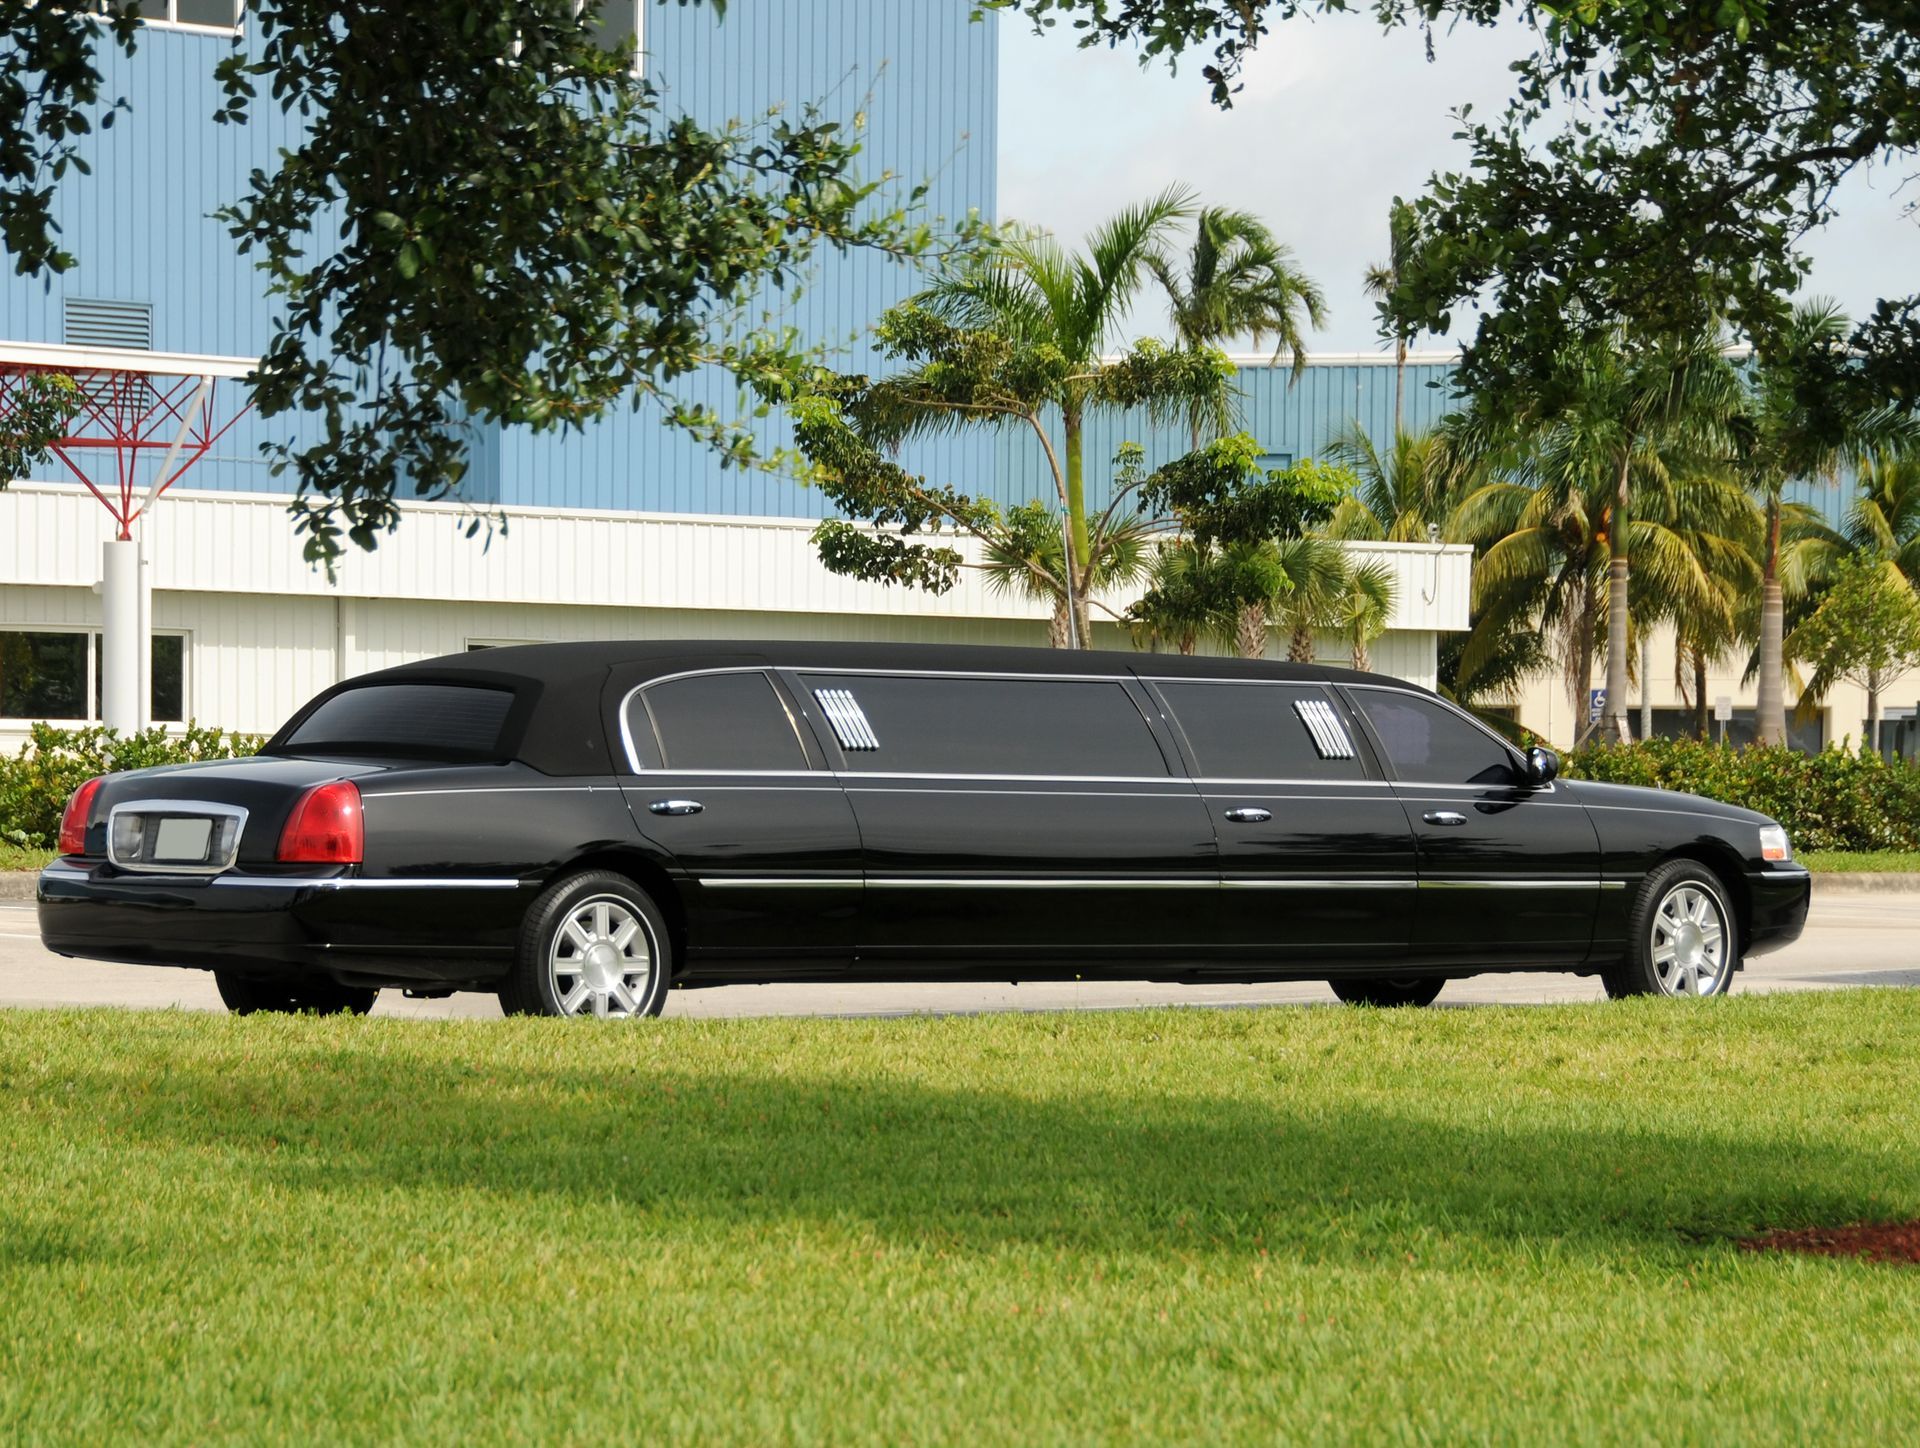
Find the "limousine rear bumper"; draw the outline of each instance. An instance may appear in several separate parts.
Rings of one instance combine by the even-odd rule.
[[[228,970],[268,977],[327,977],[353,984],[369,981],[488,984],[503,977],[511,961],[512,937],[528,898],[520,882],[366,880],[343,874],[333,877],[226,874],[209,878],[130,874],[99,865],[62,861],[41,871],[37,891],[39,929],[45,947],[61,956],[117,963]]]
[[[1812,875],[1801,867],[1771,870],[1748,872],[1746,877],[1750,919],[1743,955],[1749,957],[1766,953],[1789,944],[1801,935],[1809,912]]]

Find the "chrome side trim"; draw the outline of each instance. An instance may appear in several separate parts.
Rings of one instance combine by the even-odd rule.
[[[859,876],[845,877],[796,878],[788,877],[719,877],[698,879],[696,883],[705,888],[723,889],[730,888],[781,889],[846,888],[861,888],[864,882]]]
[[[248,888],[306,888],[328,890],[392,889],[473,890],[520,889],[520,880],[495,877],[467,878],[369,879],[355,878],[276,877],[221,875],[208,881],[214,886]]]
[[[1418,888],[1419,881],[1392,879],[1384,880],[1328,878],[1278,877],[1274,878],[1225,878],[1220,884],[1223,889],[1295,890],[1318,889],[1393,890],[1410,890]]]
[[[915,878],[883,877],[866,879],[867,888],[884,889],[959,889],[982,888],[1007,889],[1218,889],[1220,881],[1211,877],[1196,878],[1180,877],[1141,878],[1092,877],[1051,878],[1007,877],[935,877]]]
[[[1608,883],[1587,877],[1507,879],[1501,878],[1457,878],[1421,879],[1420,884],[1423,889],[1503,890],[1590,888],[1596,890],[1610,887]],[[1624,888],[1622,884],[1610,888]]]

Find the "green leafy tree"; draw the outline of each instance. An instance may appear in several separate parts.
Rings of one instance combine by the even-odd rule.
[[[980,567],[991,589],[1050,604],[1049,643],[1054,648],[1066,648],[1070,643],[1065,540],[1062,515],[1037,500],[1007,510],[997,531],[986,534]],[[1124,444],[1116,455],[1113,500],[1089,525],[1092,605],[1113,612],[1099,597],[1102,592],[1135,584],[1147,576],[1155,564],[1156,536],[1165,529],[1158,521],[1125,511],[1122,506],[1145,481],[1143,450],[1136,444]]]
[[[1340,628],[1351,649],[1352,668],[1362,671],[1372,671],[1371,646],[1387,629],[1396,603],[1397,586],[1393,570],[1381,562],[1356,563],[1349,559],[1344,588],[1337,607]]]
[[[962,558],[954,549],[915,537],[949,527],[986,539],[1001,526],[996,509],[951,485],[933,485],[894,462],[895,450],[912,439],[986,427],[1029,432],[1045,457],[1069,540],[1065,569],[1075,603],[1077,636],[1089,646],[1089,601],[1098,584],[1084,459],[1087,418],[1093,409],[1139,409],[1161,423],[1231,416],[1232,365],[1214,349],[1171,348],[1149,338],[1109,356],[1110,335],[1145,279],[1147,261],[1189,206],[1184,192],[1171,190],[1095,229],[1083,255],[1069,255],[1050,237],[1030,233],[1005,236],[986,259],[969,263],[882,317],[874,331],[880,351],[901,370],[883,379],[818,372],[790,406],[798,442],[822,488],[848,517],[824,523],[814,536],[827,567],[853,576],[941,589],[952,585]]]
[[[1307,458],[1285,469],[1263,470],[1258,465],[1258,443],[1245,433],[1219,440],[1159,469],[1143,491],[1143,506],[1168,515],[1204,547],[1217,544],[1219,565],[1234,582],[1227,592],[1235,615],[1234,644],[1241,657],[1256,658],[1264,655],[1269,613],[1282,604],[1294,606],[1294,594],[1303,586],[1321,589],[1322,572],[1305,565],[1325,552],[1301,547],[1329,519],[1357,482],[1351,473]],[[1328,544],[1333,557],[1345,568],[1338,545]],[[1328,603],[1322,611],[1330,622],[1335,606]]]
[[[14,480],[25,476],[43,461],[51,444],[63,436],[79,408],[78,390],[71,378],[60,374],[26,373],[11,380],[0,415],[0,490]]]
[[[1452,517],[1459,506],[1487,477],[1487,464],[1462,444],[1457,426],[1448,424],[1416,434],[1397,432],[1392,447],[1382,453],[1366,430],[1351,421],[1335,433],[1324,453],[1327,460],[1354,473],[1357,486],[1340,502],[1326,527],[1330,536],[1346,540],[1428,542],[1430,527],[1446,542],[1462,541],[1451,536]]]
[[[1791,640],[1793,656],[1813,668],[1803,693],[1807,701],[1822,699],[1836,682],[1848,679],[1865,689],[1868,703],[1867,740],[1877,747],[1883,692],[1888,685],[1920,665],[1920,596],[1894,559],[1865,550],[1839,561],[1813,609],[1794,629]]]
[[[258,260],[276,300],[274,332],[250,386],[261,415],[314,414],[323,435],[314,446],[272,445],[272,466],[293,476],[308,557],[331,560],[347,542],[367,548],[396,523],[401,498],[449,496],[467,470],[467,422],[511,424],[542,430],[579,428],[618,405],[646,402],[736,465],[771,465],[745,421],[683,398],[677,384],[706,368],[763,393],[797,373],[808,354],[792,331],[754,321],[825,252],[865,247],[911,257],[934,247],[932,230],[909,216],[922,194],[882,195],[892,178],[859,175],[859,134],[807,106],[710,127],[693,119],[596,38],[594,10],[561,0],[249,0],[250,43],[218,61],[224,120],[239,125],[269,106],[297,119],[292,144],[220,212],[241,252]],[[133,6],[117,6],[104,26],[82,6],[0,0],[0,228],[17,272],[40,276],[75,264],[58,243],[50,208],[52,186],[77,167],[92,112],[106,104],[100,51],[139,44]]]
[[[1737,422],[1735,467],[1765,511],[1765,532],[1761,543],[1762,585],[1759,622],[1757,730],[1760,743],[1785,743],[1784,642],[1787,584],[1782,568],[1786,485],[1799,479],[1834,480],[1848,461],[1914,444],[1914,423],[1887,405],[1863,405],[1860,395],[1843,382],[1848,330],[1847,318],[1831,303],[1815,301],[1796,307],[1778,348],[1756,360],[1748,375],[1747,397]]]
[[[1218,569],[1219,551],[1216,545],[1184,537],[1162,541],[1153,552],[1146,591],[1128,610],[1126,620],[1136,646],[1156,649],[1167,641],[1183,655],[1193,655],[1201,638],[1230,636],[1236,609]]]
[[[1515,62],[1510,100],[1487,119],[1461,113],[1469,165],[1434,177],[1416,205],[1423,240],[1394,293],[1391,312],[1399,325],[1448,334],[1455,310],[1472,300],[1482,311],[1461,375],[1475,392],[1527,378],[1575,337],[1595,337],[1626,318],[1658,330],[1686,331],[1721,315],[1768,353],[1789,318],[1785,301],[1805,281],[1804,237],[1833,217],[1839,184],[1864,165],[1910,166],[1920,141],[1920,9],[1892,0],[1741,0],[1682,6],[1648,0],[1537,6],[1522,0],[1383,0],[1363,8],[1347,0],[986,0],[1048,26],[1065,19],[1083,44],[1137,47],[1144,64],[1204,53],[1201,75],[1219,105],[1231,104],[1244,58],[1273,33],[1330,13],[1365,10],[1386,26],[1423,30],[1430,48],[1450,24],[1524,23],[1532,51]],[[1884,298],[1854,335],[1852,385],[1872,403],[1920,398],[1920,296]]]
[[[1628,741],[1632,552],[1637,538],[1655,547],[1674,543],[1672,529],[1635,529],[1636,497],[1647,489],[1670,485],[1674,468],[1690,460],[1710,457],[1724,444],[1741,395],[1738,383],[1713,331],[1647,338],[1619,330],[1572,348],[1558,358],[1558,366],[1520,393],[1485,398],[1486,409],[1511,409],[1517,432],[1539,436],[1538,463],[1561,492],[1578,491],[1601,505],[1596,521],[1607,542],[1608,561],[1604,735]],[[1665,560],[1678,567],[1678,555]]]
[[[1245,336],[1257,349],[1270,334],[1275,340],[1275,358],[1283,351],[1291,352],[1292,377],[1297,380],[1307,364],[1305,329],[1324,327],[1327,313],[1324,292],[1298,265],[1291,251],[1252,213],[1209,207],[1197,213],[1191,245],[1181,267],[1165,254],[1150,254],[1145,265],[1169,297],[1173,333],[1181,345],[1192,349],[1217,348]],[[1199,449],[1206,418],[1196,417],[1191,421],[1192,447]]]

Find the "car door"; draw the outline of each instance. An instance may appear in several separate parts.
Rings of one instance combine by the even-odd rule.
[[[1104,974],[1203,937],[1217,882],[1214,838],[1197,794],[1146,714],[1144,690],[1122,679],[799,671],[791,679],[831,735],[862,841],[866,891],[859,945],[860,958],[908,958],[931,967],[1000,961],[1079,962]]]
[[[1414,841],[1404,809],[1391,786],[1369,768],[1342,703],[1317,683],[1159,679],[1152,686],[1176,725],[1218,842],[1223,889],[1215,908],[1216,938],[1236,955],[1296,962],[1401,959],[1409,945],[1414,892],[1418,886]]]
[[[1431,696],[1391,687],[1346,686],[1344,691],[1364,717],[1404,805],[1417,841],[1420,887],[1412,943],[1415,958],[1450,963],[1575,965],[1589,954],[1601,877],[1598,838],[1585,809],[1554,785],[1531,786],[1518,753],[1466,714]]]
[[[795,969],[850,961],[861,892],[858,834],[849,803],[785,691],[765,668],[727,668],[666,678],[631,690],[620,705],[630,772],[621,781],[640,834],[673,859],[683,873],[689,955],[710,967],[735,959],[759,972],[764,961],[783,961]]]

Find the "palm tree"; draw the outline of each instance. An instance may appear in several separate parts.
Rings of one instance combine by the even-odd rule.
[[[1370,644],[1386,631],[1396,602],[1397,587],[1393,571],[1382,562],[1349,564],[1345,594],[1339,605],[1342,628],[1352,648],[1352,668],[1364,672],[1371,671]]]
[[[995,373],[996,390],[955,399],[938,364],[896,379],[860,421],[876,443],[895,444],[910,435],[982,421],[1029,426],[1044,447],[1072,543],[1067,566],[1082,647],[1089,645],[1088,595],[1097,587],[1086,499],[1084,437],[1087,408],[1105,403],[1144,406],[1157,422],[1204,417],[1223,424],[1230,414],[1230,371],[1221,359],[1196,358],[1194,366],[1143,343],[1117,364],[1104,360],[1114,334],[1177,223],[1192,214],[1192,193],[1173,187],[1147,202],[1126,209],[1090,233],[1084,253],[1070,254],[1044,232],[1003,236],[986,261],[942,278],[910,300],[905,311],[920,310],[1033,364],[1018,368],[1018,396],[999,386],[1006,373]],[[1050,430],[1054,412],[1062,428],[1058,447]]]
[[[1219,348],[1235,338],[1248,337],[1257,349],[1269,334],[1275,338],[1275,359],[1285,350],[1292,354],[1292,377],[1297,380],[1307,363],[1302,321],[1316,329],[1325,326],[1327,311],[1323,290],[1298,267],[1293,255],[1258,218],[1247,212],[1208,206],[1197,214],[1192,242],[1182,271],[1164,254],[1149,256],[1144,264],[1168,295],[1174,336],[1186,349]],[[1201,446],[1204,418],[1191,419],[1193,447]]]
[[[1900,458],[1875,457],[1869,460],[1860,477],[1860,493],[1853,506],[1847,528],[1848,540],[1857,548],[1866,549],[1892,561],[1911,584],[1920,590],[1920,456]]]
[[[1430,526],[1452,541],[1447,529],[1459,504],[1484,480],[1487,468],[1464,447],[1457,426],[1443,425],[1417,434],[1397,433],[1392,447],[1383,455],[1365,429],[1351,421],[1334,434],[1323,455],[1328,461],[1349,468],[1359,479],[1359,486],[1338,506],[1326,529],[1329,536],[1350,540],[1408,542],[1427,542]]]
[[[1057,515],[1047,512],[1047,525],[1034,536],[1029,530],[1011,529],[987,542],[980,567],[991,591],[1050,603],[1049,646],[1065,649],[1070,639],[1065,563],[1065,537]],[[1151,519],[1130,515],[1116,519],[1109,512],[1096,521],[1090,532],[1090,587],[1093,593],[1129,586],[1147,577],[1154,564],[1154,537],[1163,529]]]
[[[1847,318],[1834,303],[1816,300],[1797,306],[1777,340],[1757,358],[1749,371],[1745,405],[1738,421],[1736,463],[1742,479],[1764,509],[1761,604],[1759,618],[1757,735],[1764,745],[1786,743],[1784,684],[1785,603],[1782,572],[1782,544],[1786,486],[1796,480],[1833,480],[1845,464],[1881,450],[1888,453],[1912,448],[1915,424],[1888,407],[1859,405],[1846,381]]]
[[[1162,542],[1152,557],[1147,592],[1128,610],[1127,619],[1137,647],[1157,648],[1162,641],[1171,641],[1181,655],[1192,655],[1201,637],[1225,633],[1225,620],[1211,576],[1215,549],[1189,536]]]
[[[1266,618],[1289,635],[1288,659],[1305,664],[1314,662],[1314,632],[1338,629],[1346,622],[1346,605],[1349,595],[1350,571],[1345,553],[1337,542],[1314,534],[1270,544],[1285,583],[1262,613],[1260,635],[1261,651],[1250,653],[1245,646],[1246,622],[1243,615],[1242,657],[1258,657],[1264,650]]]
[[[1389,208],[1389,260],[1369,267],[1364,276],[1364,289],[1375,301],[1381,320],[1381,335],[1394,343],[1396,364],[1394,428],[1397,435],[1403,430],[1404,375],[1410,343],[1414,334],[1395,322],[1389,311],[1390,300],[1420,246],[1421,230],[1418,215],[1409,204],[1396,197]]]
[[[1641,490],[1668,485],[1675,466],[1695,466],[1723,443],[1739,404],[1739,385],[1715,335],[1703,332],[1638,339],[1619,329],[1571,349],[1534,397],[1522,400],[1513,424],[1523,433],[1537,434],[1536,465],[1553,479],[1549,486],[1558,494],[1580,493],[1589,503],[1607,547],[1606,702],[1601,729],[1613,738],[1630,739],[1628,704],[1631,634],[1629,616],[1635,497]]]

